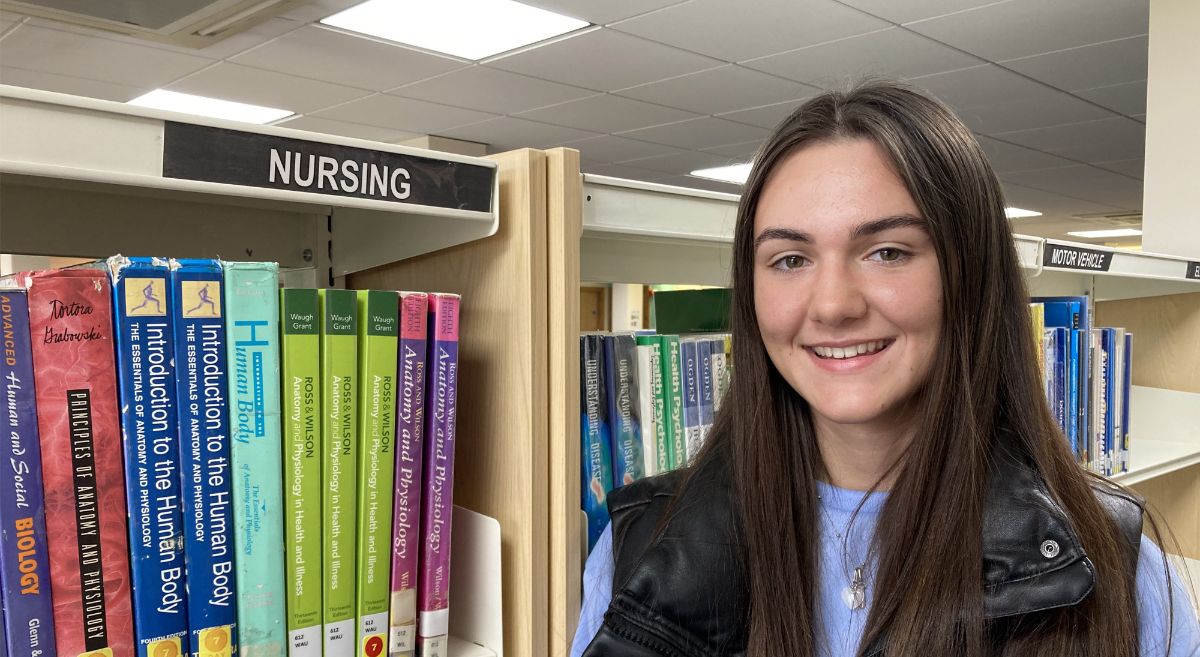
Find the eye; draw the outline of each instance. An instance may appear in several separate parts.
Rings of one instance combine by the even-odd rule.
[[[902,262],[912,255],[908,252],[895,247],[885,247],[872,252],[871,257],[883,263],[892,264]]]
[[[805,264],[806,258],[796,254],[790,254],[782,257],[774,261],[771,265],[772,268],[784,271],[788,271],[800,268]]]

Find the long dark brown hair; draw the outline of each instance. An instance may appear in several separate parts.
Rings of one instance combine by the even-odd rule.
[[[733,382],[701,461],[728,454],[750,597],[748,654],[753,657],[814,657],[818,509],[814,482],[823,474],[809,406],[778,373],[765,350],[754,307],[754,218],[764,183],[779,164],[805,145],[847,139],[869,139],[886,153],[926,221],[938,257],[943,295],[942,337],[929,375],[917,400],[917,432],[900,462],[877,524],[874,547],[878,558],[873,600],[860,651],[885,636],[887,657],[980,657],[991,655],[1034,657],[1129,657],[1137,653],[1136,603],[1127,543],[1095,498],[1087,474],[1075,462],[1045,400],[1029,320],[1028,297],[1006,216],[1000,184],[971,133],[946,105],[919,91],[892,82],[868,81],[846,91],[825,93],[805,103],[779,126],[759,152],[743,192],[735,230],[733,262]],[[993,649],[983,617],[982,515],[990,463],[1001,450],[1035,467],[1068,515],[1095,570],[1095,590],[1080,604],[1027,617],[998,652]]]

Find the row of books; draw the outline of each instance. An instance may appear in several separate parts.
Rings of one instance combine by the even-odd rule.
[[[580,337],[581,457],[582,473],[581,502],[588,519],[589,551],[608,522],[607,495],[612,489],[640,479],[686,466],[703,445],[730,380],[731,344],[728,334],[660,335],[650,332],[604,334],[591,332]]]
[[[3,603],[0,644],[12,657],[63,655],[139,657],[266,655],[321,656],[404,654],[444,655],[446,646],[460,299],[456,295],[377,291],[279,289],[277,264],[116,257],[79,268],[23,273],[0,281],[6,438],[0,446],[0,599]]]
[[[1034,333],[1042,338],[1038,346],[1047,400],[1078,462],[1093,472],[1108,476],[1128,471],[1130,463],[1130,404],[1133,334],[1122,328],[1093,326],[1090,299],[1086,296],[1035,297],[1030,304]]]

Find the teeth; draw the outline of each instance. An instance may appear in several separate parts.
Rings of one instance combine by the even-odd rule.
[[[874,341],[845,347],[823,347],[821,346],[813,347],[814,352],[820,357],[825,358],[842,359],[851,358],[859,355],[877,352],[886,345],[886,341]]]

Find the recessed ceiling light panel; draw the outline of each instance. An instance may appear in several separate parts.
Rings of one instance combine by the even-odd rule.
[[[749,175],[752,163],[742,163],[727,166],[703,169],[692,171],[690,175],[703,178],[736,184],[744,184]]]
[[[258,124],[265,124],[292,115],[293,111],[248,104],[158,89],[127,102],[133,105],[202,116]]]
[[[1005,214],[1008,219],[1025,218],[1041,216],[1041,212],[1013,207],[1005,207]]]
[[[586,27],[589,23],[510,0],[368,0],[320,21],[327,25],[424,49],[476,61]]]
[[[1115,229],[1067,232],[1067,235],[1084,238],[1091,239],[1113,238],[1120,237],[1133,237],[1142,235],[1142,231],[1137,229],[1127,229]]]

